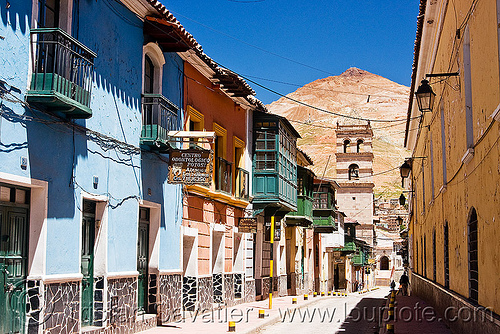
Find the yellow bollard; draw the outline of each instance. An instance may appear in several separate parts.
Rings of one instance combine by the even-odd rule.
[[[233,332],[237,331],[235,329],[235,322],[233,321],[229,321],[229,326],[228,330],[229,332]]]
[[[308,300],[308,294],[304,294],[304,300]]]
[[[317,292],[314,292],[313,295],[315,297],[317,297]]]
[[[259,319],[261,319],[265,318],[265,310],[261,309],[259,309]]]
[[[389,319],[390,320],[394,320],[394,311],[395,310],[391,309],[388,311]]]
[[[330,296],[331,296],[331,291],[328,291],[327,295]]]
[[[292,298],[292,304],[297,304],[297,298]]]
[[[324,297],[325,296],[325,292],[321,292],[321,296]]]
[[[386,327],[387,331],[385,332],[388,334],[394,334],[394,324],[387,324]]]

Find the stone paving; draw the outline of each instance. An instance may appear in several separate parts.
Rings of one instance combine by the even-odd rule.
[[[295,309],[303,311],[307,310],[311,311],[317,307],[323,309],[335,307],[338,311],[334,320],[337,328],[352,329],[352,333],[373,333],[374,327],[378,327],[378,320],[376,315],[372,322],[352,321],[352,316],[349,312],[363,300],[372,300],[367,304],[380,306],[384,304],[387,291],[376,290],[362,294],[354,293],[344,297],[338,296],[317,296],[309,295],[308,301],[302,296],[289,296],[273,298],[273,309],[269,310],[269,300],[251,302],[206,313],[184,312],[185,318],[168,324],[145,331],[144,334],[193,333],[223,333],[228,332],[229,321],[235,321],[236,333],[266,333],[270,330],[274,334],[274,329],[280,326],[285,334],[290,331],[281,325],[285,322],[287,326],[296,327],[299,322],[303,325],[297,327],[303,332],[316,332],[306,330],[312,326],[307,320],[303,321],[298,315],[294,321],[283,321],[284,313]],[[259,319],[259,310],[265,310],[265,319]],[[297,298],[297,305],[292,304],[292,298]],[[324,328],[326,324],[322,323],[316,325]],[[327,333],[332,333],[331,325]],[[317,323],[321,322],[318,316]],[[351,320],[347,323],[346,317]],[[279,329],[276,333],[282,332]]]
[[[387,333],[387,324],[392,324],[394,327],[394,334],[400,334],[420,333],[425,334],[451,334],[452,332],[447,326],[442,315],[438,314],[433,307],[421,299],[415,296],[404,296],[400,295],[396,295],[394,309],[394,320],[386,321],[380,333],[383,334]],[[387,313],[384,313],[384,318],[388,319]]]

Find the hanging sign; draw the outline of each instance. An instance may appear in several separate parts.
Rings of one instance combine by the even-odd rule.
[[[257,233],[257,218],[251,217],[240,217],[239,220],[238,228],[238,232],[245,233]]]
[[[186,150],[171,150],[168,171],[168,183],[175,184],[195,185],[193,184],[210,186],[212,180],[213,166],[212,152],[209,150],[190,149]]]
[[[266,220],[264,225],[265,229],[265,234],[264,232],[265,240],[266,242],[270,242],[271,228],[271,219],[270,217],[266,217],[267,221]],[[274,241],[280,241],[281,233],[281,221],[279,220],[275,220],[274,233]]]

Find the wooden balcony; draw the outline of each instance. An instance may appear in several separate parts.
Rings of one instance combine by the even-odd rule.
[[[307,196],[299,195],[297,197],[297,211],[288,213],[286,216],[286,224],[289,226],[296,226],[309,227],[313,222],[313,205],[312,198]]]
[[[58,28],[40,28],[31,30],[31,43],[33,47],[33,72],[31,77],[30,88],[27,92],[26,97],[27,102],[41,106],[48,111],[65,113],[69,118],[89,118],[93,115],[90,107],[93,65],[96,54],[63,30]]]

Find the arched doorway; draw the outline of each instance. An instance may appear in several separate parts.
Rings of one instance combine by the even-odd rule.
[[[380,270],[389,270],[389,260],[387,256],[382,256],[380,259]]]

